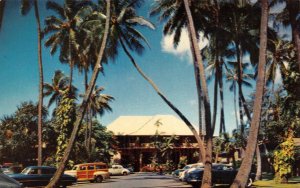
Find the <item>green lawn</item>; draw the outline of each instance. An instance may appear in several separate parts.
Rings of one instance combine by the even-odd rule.
[[[288,184],[276,184],[274,181],[272,176],[268,175],[263,175],[263,180],[254,182],[254,187],[265,188],[271,187],[274,188],[299,188],[300,186],[300,177],[294,177],[290,179]]]

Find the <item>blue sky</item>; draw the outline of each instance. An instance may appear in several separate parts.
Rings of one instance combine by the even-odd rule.
[[[1,86],[0,99],[0,116],[12,114],[21,102],[31,100],[36,102],[38,97],[38,75],[37,52],[37,39],[36,28],[33,9],[26,17],[20,15],[19,7],[20,7],[19,1],[15,0],[11,0],[7,2],[3,23],[3,27],[0,33],[0,62],[1,66],[0,73]],[[158,22],[157,18],[149,18],[150,0],[139,10],[140,14],[151,20],[156,26],[156,31],[140,29],[150,43],[151,49],[146,49],[142,56],[134,55],[136,61],[148,76],[152,78],[163,92],[188,118],[196,126],[198,121],[197,100],[193,68],[189,48],[189,41],[185,32],[177,49],[172,46],[172,37],[164,37],[162,33],[163,24]],[[158,96],[147,82],[139,75],[123,52],[120,52],[119,56],[114,62],[110,61],[109,64],[104,66],[105,75],[100,75],[97,81],[97,85],[105,87],[105,93],[113,96],[115,100],[111,105],[113,113],[107,113],[99,119],[105,126],[121,115],[145,115],[168,114],[175,114]],[[69,73],[68,65],[62,65],[58,59],[58,54],[51,56],[48,49],[44,47],[43,52],[44,76],[44,81],[50,83],[55,70],[62,69],[67,76]],[[225,118],[227,130],[231,130],[236,127],[235,122],[233,102],[233,94],[229,92],[228,86],[225,82]],[[41,20],[54,13],[45,9],[45,2],[44,0],[39,3],[40,8]],[[74,76],[74,81],[76,86],[81,89],[83,88],[83,76],[76,71]],[[209,85],[210,98],[213,99],[213,80]],[[246,97],[251,90],[244,88]],[[45,104],[48,101],[46,97]]]

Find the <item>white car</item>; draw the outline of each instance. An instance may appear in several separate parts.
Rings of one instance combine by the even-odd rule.
[[[108,172],[109,170],[110,175],[126,175],[130,174],[130,171],[122,166],[123,165],[113,165],[111,166],[113,167],[109,168]]]
[[[186,168],[184,171],[179,174],[179,180],[182,181],[186,181],[186,174],[200,168],[203,168],[204,170],[204,166],[203,163],[194,163],[196,164],[191,164],[186,166],[185,168]]]

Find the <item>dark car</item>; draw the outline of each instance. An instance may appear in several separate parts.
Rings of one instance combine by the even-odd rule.
[[[17,174],[10,174],[9,176],[14,179],[23,184],[24,188],[25,187],[46,186],[49,182],[50,180],[53,176],[56,170],[56,168],[47,166],[29,166],[24,169],[21,173]],[[59,182],[60,186],[64,187],[72,185],[76,183],[77,181],[75,177],[69,175],[63,174]],[[40,169],[40,173],[39,175],[39,171]]]
[[[212,183],[215,184],[232,184],[238,171],[231,166],[226,164],[213,164],[212,169]],[[204,169],[200,169],[197,169],[186,174],[186,182],[193,185],[194,186],[198,186],[202,183],[201,182],[203,175]],[[251,186],[254,180],[255,176],[255,174],[251,173],[250,175],[246,186],[249,187]]]

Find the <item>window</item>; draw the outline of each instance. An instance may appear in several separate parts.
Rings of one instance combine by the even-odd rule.
[[[94,165],[89,165],[88,168],[88,170],[94,170]]]
[[[42,174],[54,174],[55,173],[55,169],[42,169]]]
[[[28,174],[38,174],[38,169],[31,169]]]
[[[96,168],[97,170],[102,169],[106,169],[107,168],[106,165],[96,165]]]
[[[80,166],[80,170],[86,170],[86,166]]]

